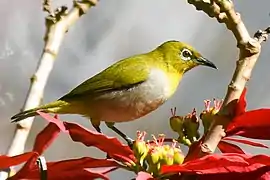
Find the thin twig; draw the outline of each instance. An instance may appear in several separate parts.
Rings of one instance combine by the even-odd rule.
[[[269,27],[263,31],[259,30],[255,35],[254,38],[250,37],[249,33],[242,20],[241,19],[240,14],[235,11],[233,3],[231,0],[212,0],[205,2],[208,0],[194,0],[188,2],[196,7],[197,10],[203,10],[207,14],[213,14],[209,17],[216,17],[219,22],[225,23],[228,29],[233,33],[235,38],[237,42],[237,46],[240,50],[239,54],[239,58],[236,64],[236,68],[224,99],[223,105],[220,110],[218,114],[212,124],[209,130],[201,147],[200,155],[203,155],[214,152],[221,138],[225,136],[225,130],[227,126],[232,118],[235,105],[241,94],[247,82],[250,78],[252,70],[260,54],[261,50],[261,45],[260,43],[266,40],[270,31]]]
[[[43,10],[50,14],[46,17],[46,31],[44,39],[45,43],[43,51],[40,60],[39,60],[35,74],[31,77],[31,81],[24,105],[23,104],[22,110],[25,110],[37,107],[40,103],[42,99],[45,86],[50,73],[52,69],[57,55],[64,37],[68,30],[81,16],[87,12],[89,8],[96,5],[98,0],[87,0],[75,1],[72,9],[68,13],[67,7],[61,6],[63,7],[57,8],[53,13],[51,6],[51,1],[45,0],[43,3]],[[31,117],[21,121],[17,124],[13,139],[8,150],[7,155],[12,156],[20,154],[24,151],[25,146],[27,138],[31,129],[34,117]],[[7,173],[0,173],[0,179],[7,179]]]

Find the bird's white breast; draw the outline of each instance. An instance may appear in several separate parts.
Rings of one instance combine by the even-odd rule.
[[[149,113],[157,108],[167,100],[170,94],[170,88],[169,79],[165,72],[161,70],[157,69],[153,69],[150,73],[147,80],[141,84],[140,84],[135,87],[125,90],[111,92],[97,97],[98,101],[103,103],[96,104],[92,107],[95,112],[96,116],[100,119],[104,121],[114,121],[112,122],[130,121],[136,119]]]

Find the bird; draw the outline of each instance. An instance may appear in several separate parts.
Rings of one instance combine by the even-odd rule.
[[[187,43],[174,40],[164,42],[154,49],[148,52],[131,56],[123,59],[117,62],[90,78],[86,80],[68,93],[57,100],[47,104],[28,110],[19,113],[11,117],[12,122],[17,122],[29,117],[38,115],[37,111],[41,111],[46,113],[65,114],[78,114],[88,118],[95,129],[101,133],[100,125],[102,121],[105,121],[106,125],[128,141],[127,137],[118,129],[114,125],[114,123],[127,122],[135,120],[148,114],[155,110],[163,104],[174,95],[184,74],[195,67],[201,65],[217,69],[216,65],[200,54],[197,50]]]

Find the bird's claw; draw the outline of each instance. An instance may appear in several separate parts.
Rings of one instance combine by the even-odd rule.
[[[133,148],[133,144],[134,140],[129,137],[128,136],[125,140],[130,148],[131,150]]]

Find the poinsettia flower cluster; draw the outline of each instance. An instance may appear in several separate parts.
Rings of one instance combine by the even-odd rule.
[[[220,180],[241,178],[249,180],[260,179],[270,179],[270,156],[264,155],[254,155],[247,154],[238,146],[227,141],[242,143],[263,148],[269,148],[265,145],[247,138],[260,139],[270,139],[270,109],[261,109],[246,111],[245,89],[242,94],[235,107],[233,118],[226,131],[226,135],[219,144],[218,147],[222,153],[220,154],[213,154],[198,158],[199,147],[203,141],[204,135],[200,138],[197,133],[199,125],[199,121],[195,110],[186,116],[176,116],[174,109],[170,124],[173,131],[177,132],[179,136],[176,140],[167,139],[162,135],[157,138],[153,137],[154,140],[146,140],[146,133],[137,131],[137,137],[132,148],[122,143],[117,139],[113,137],[109,137],[103,134],[91,131],[75,123],[64,122],[43,112],[37,112],[50,123],[37,135],[32,151],[16,156],[11,157],[5,156],[0,156],[0,170],[26,162],[22,168],[13,176],[8,179],[12,180],[23,179],[30,179],[34,180],[42,179],[55,180],[64,179],[68,180],[79,179],[108,179],[108,173],[120,168],[134,172],[137,180],[164,179],[180,179],[187,176],[193,176],[200,180],[210,180],[218,179]],[[95,147],[103,152],[107,153],[110,158],[99,159],[90,157],[84,157],[76,159],[71,159],[53,162],[45,162],[45,168],[36,162],[41,159],[43,153],[58,136],[61,133],[66,133],[73,141],[81,143],[88,147]],[[205,128],[209,128],[209,123],[216,114],[221,106],[220,101],[215,101],[214,106],[210,108],[210,101],[206,101],[206,109],[201,113],[200,117]],[[187,155],[183,154],[176,142],[183,143],[187,143],[183,140],[189,140],[189,150]],[[235,135],[244,137],[247,139],[239,139],[231,136]],[[167,140],[171,142],[166,145]]]
[[[175,146],[177,145],[176,141],[173,141],[172,145],[170,145],[164,144],[165,136],[161,134],[162,135],[159,135],[158,139],[154,136],[152,136],[154,140],[155,141],[150,142],[146,142],[144,141],[146,133],[147,132],[137,132],[137,140],[134,142],[133,147],[133,151],[139,163],[137,163],[137,171],[144,171],[149,173],[155,176],[155,177],[160,175],[160,170],[163,165],[165,165],[182,164],[184,160],[184,156],[180,148],[180,147]]]

